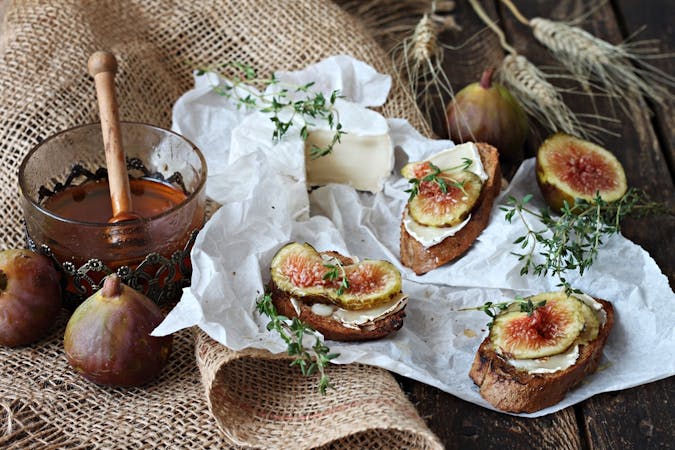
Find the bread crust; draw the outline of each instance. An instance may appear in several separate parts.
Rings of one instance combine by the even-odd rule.
[[[542,374],[531,374],[526,371],[518,370],[491,348],[489,336],[481,343],[474,360],[469,375],[479,388],[481,396],[498,409],[514,413],[531,413],[559,403],[565,396],[568,391],[577,385],[588,375],[596,371],[602,351],[614,322],[614,309],[608,301],[595,298],[606,312],[607,320],[600,329],[596,339],[579,347],[579,356],[575,364],[566,369],[552,373]]]
[[[321,316],[313,313],[310,306],[315,302],[310,298],[306,298],[298,303],[299,315],[290,300],[290,294],[278,288],[272,281],[269,287],[273,303],[278,313],[290,318],[298,317],[305,323],[323,334],[326,339],[341,341],[362,341],[378,339],[386,336],[400,329],[403,325],[405,314],[405,308],[399,311],[376,321],[372,324],[362,326],[357,329],[347,327],[338,321],[329,317]]]
[[[477,206],[473,209],[470,221],[454,235],[433,246],[426,248],[408,233],[402,219],[400,226],[400,254],[402,264],[412,269],[417,275],[421,275],[457,258],[469,249],[478,236],[486,227],[490,216],[494,200],[500,192],[502,175],[499,163],[499,155],[496,148],[486,143],[476,143],[481,160],[488,177],[477,202]]]

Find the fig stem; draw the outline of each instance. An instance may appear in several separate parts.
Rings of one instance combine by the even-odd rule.
[[[6,274],[1,269],[0,271],[0,292],[2,292],[6,290],[8,282],[8,278]]]
[[[122,290],[121,282],[119,277],[115,274],[112,274],[105,278],[101,292],[104,297],[117,297],[121,294]]]
[[[483,89],[490,89],[492,85],[492,80],[495,69],[494,67],[490,67],[484,71],[481,77],[479,84]]]

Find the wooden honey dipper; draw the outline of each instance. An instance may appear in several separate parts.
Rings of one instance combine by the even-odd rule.
[[[133,209],[125,155],[122,143],[118,106],[116,98],[114,79],[117,69],[117,62],[115,57],[111,52],[97,51],[91,55],[88,61],[88,68],[90,75],[94,77],[96,91],[98,102],[105,153],[113,217],[107,222],[115,223],[142,218]]]

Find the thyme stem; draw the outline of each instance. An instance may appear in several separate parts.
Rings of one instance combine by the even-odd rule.
[[[318,371],[319,375],[318,387],[321,394],[325,396],[327,388],[333,388],[325,369],[331,360],[340,355],[336,353],[329,353],[329,349],[321,339],[315,330],[296,317],[291,319],[277,313],[270,294],[266,293],[256,301],[256,308],[259,314],[267,316],[270,320],[267,325],[267,331],[276,331],[287,345],[287,354],[295,357],[290,366],[299,366],[304,376],[311,376]],[[306,335],[315,337],[315,343],[310,347],[311,353],[305,346],[303,341]]]
[[[239,62],[230,62],[219,66],[223,69],[232,68],[244,75],[236,75],[213,87],[214,92],[234,101],[238,107],[272,114],[270,118],[275,127],[272,137],[275,142],[281,140],[296,121],[301,120],[302,126],[299,133],[304,142],[309,138],[309,127],[313,126],[316,120],[324,120],[328,125],[330,130],[335,130],[331,140],[324,148],[313,145],[310,149],[310,158],[315,159],[331,153],[336,145],[341,142],[341,137],[346,133],[342,128],[339,118],[339,113],[335,105],[337,98],[343,98],[338,90],[333,90],[328,99],[320,92],[309,92],[314,82],[299,86],[283,83],[273,75],[269,78],[259,78],[256,71],[250,66]],[[265,92],[266,88],[273,85],[279,86],[279,90],[275,92]],[[294,99],[294,94],[307,93],[306,99]],[[262,84],[263,90],[259,92],[249,86]],[[198,76],[203,75],[212,69],[202,69],[197,71]],[[286,111],[290,112],[289,118],[284,120],[281,114]]]

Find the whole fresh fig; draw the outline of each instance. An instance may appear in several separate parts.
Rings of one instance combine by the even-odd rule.
[[[57,317],[61,306],[61,297],[60,276],[48,258],[28,250],[18,249],[0,251],[0,345],[12,347],[25,345],[37,340],[46,334]]]
[[[490,68],[483,73],[480,82],[470,84],[459,91],[446,108],[446,117],[449,136],[456,144],[468,141],[485,142],[494,146],[499,150],[501,159],[514,162],[522,159],[523,147],[529,128],[526,114],[522,107],[506,88],[492,81],[494,69]]]
[[[64,346],[67,358],[71,366],[84,377],[98,384],[117,386],[138,386],[144,384],[157,376],[165,365],[171,352],[172,336],[154,337],[150,335],[151,331],[163,320],[163,315],[157,306],[149,299],[137,291],[121,283],[119,277],[114,274],[107,277],[102,288],[82,303],[74,312],[67,325],[64,338]]]

